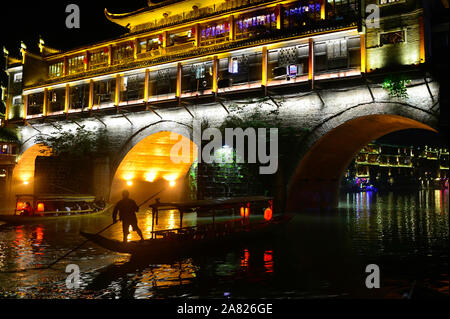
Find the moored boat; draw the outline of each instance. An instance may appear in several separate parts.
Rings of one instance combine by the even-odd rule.
[[[17,196],[16,203],[16,207],[13,215],[0,215],[0,221],[16,224],[31,223],[55,220],[63,218],[68,218],[87,215],[101,214],[109,209],[103,201],[96,201],[95,196],[83,195],[32,195],[22,194]]]

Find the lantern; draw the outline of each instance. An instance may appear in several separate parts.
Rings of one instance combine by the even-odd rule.
[[[247,204],[247,207],[243,206],[241,207],[240,212],[241,217],[246,218],[249,216],[249,204]]]
[[[17,202],[17,206],[16,207],[17,211],[20,211],[24,209],[24,205],[25,206],[23,202]]]
[[[271,220],[273,215],[272,210],[271,208],[266,208],[264,212],[264,219],[267,221]]]
[[[37,208],[37,212],[41,213],[42,211],[43,213],[45,208],[44,203],[40,202],[42,203],[38,203]]]

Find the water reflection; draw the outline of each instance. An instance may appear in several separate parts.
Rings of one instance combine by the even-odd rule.
[[[364,272],[360,270],[369,262],[380,264],[386,272],[384,284],[397,287],[408,287],[413,280],[419,280],[448,295],[448,191],[434,191],[401,194],[369,192],[343,195],[338,212],[332,215],[298,215],[278,239],[268,236],[263,240],[246,245],[237,245],[224,251],[212,251],[208,254],[181,260],[173,264],[151,265],[134,260],[127,255],[109,252],[92,243],[88,243],[52,269],[21,273],[3,274],[2,271],[48,264],[83,241],[79,234],[79,230],[95,232],[111,223],[111,215],[87,216],[44,223],[40,225],[4,226],[0,229],[0,297],[35,298],[134,298],[201,297],[298,297],[302,298],[360,296],[369,293],[360,289]],[[138,214],[138,223],[146,238],[151,237],[152,230],[159,230],[177,228],[180,222],[177,211],[162,211],[157,224],[153,224],[151,212],[143,211]],[[82,283],[81,289],[69,290],[65,287],[65,265],[74,263],[80,266]],[[198,217],[194,212],[183,216],[183,227],[212,222],[210,218]],[[122,226],[118,223],[103,233],[105,237],[122,240]],[[133,231],[128,238],[137,241],[140,237]]]

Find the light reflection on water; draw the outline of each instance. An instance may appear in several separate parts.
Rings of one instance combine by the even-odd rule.
[[[435,289],[448,294],[448,265],[448,191],[433,191],[401,194],[369,192],[343,195],[338,212],[326,215],[299,215],[294,219],[280,239],[238,247],[212,255],[189,258],[170,265],[149,265],[135,262],[126,255],[111,252],[101,248],[90,242],[49,270],[30,271],[21,273],[0,274],[0,297],[27,298],[155,298],[178,297],[296,297],[304,298],[360,296],[368,293],[360,288],[364,273],[361,268],[369,262],[376,262],[384,269],[388,269],[385,283],[390,286],[401,287],[422,276],[423,281],[434,287],[438,281],[443,284]],[[89,216],[43,223],[39,225],[0,226],[0,271],[29,268],[48,264],[83,241],[78,231],[96,232],[111,223],[111,215],[101,216]],[[151,214],[145,211],[138,214],[139,224],[146,238],[150,237],[152,230],[168,229],[180,227],[177,211],[160,212],[158,224],[153,226]],[[68,290],[65,286],[65,266],[74,263],[79,265],[82,276],[80,289]],[[184,215],[183,227],[210,222],[210,218],[200,218],[194,213]],[[118,223],[103,233],[105,237],[122,240],[122,226]],[[133,231],[128,239],[139,240],[138,235]],[[408,264],[408,272],[403,270]]]

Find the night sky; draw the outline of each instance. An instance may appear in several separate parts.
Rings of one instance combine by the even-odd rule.
[[[103,12],[106,7],[110,13],[123,13],[133,11],[147,6],[147,0],[128,0],[124,1],[110,0],[71,0],[69,1],[9,1],[7,5],[3,4],[0,14],[0,26],[2,33],[0,40],[0,50],[4,45],[9,51],[11,56],[19,56],[20,40],[24,41],[30,51],[39,52],[37,46],[40,34],[48,47],[65,50],[116,37],[127,32],[125,29],[107,20]],[[398,144],[408,144],[417,145],[426,144],[449,144],[439,139],[436,134],[419,130],[408,130],[391,134],[381,139],[380,142]],[[66,6],[72,3],[76,4],[80,7],[81,29],[66,29],[65,21],[68,14],[65,12]],[[5,76],[2,71],[1,79],[5,86]],[[1,59],[0,66],[3,70],[3,59]]]

